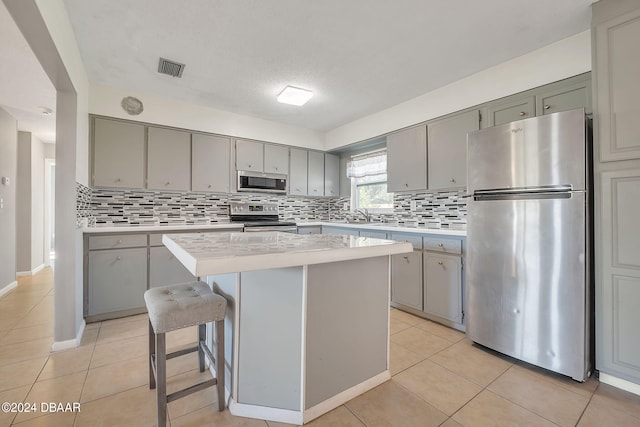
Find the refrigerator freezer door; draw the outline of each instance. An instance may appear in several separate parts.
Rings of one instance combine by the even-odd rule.
[[[586,380],[587,362],[586,312],[585,227],[585,193],[573,192],[570,198],[519,199],[513,200],[470,200],[469,205],[467,292],[467,336],[475,342],[533,364],[564,374],[581,381]]]
[[[585,190],[585,161],[576,159],[585,159],[586,141],[586,122],[583,108],[520,121],[504,125],[469,133],[468,138],[468,189],[471,194],[478,190],[536,187],[550,187],[569,184],[573,190]]]

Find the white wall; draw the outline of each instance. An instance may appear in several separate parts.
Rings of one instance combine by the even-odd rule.
[[[441,88],[392,107],[362,118],[330,131],[326,133],[325,149],[329,150],[382,135],[392,131],[496,99],[586,72],[591,70],[591,39],[589,30],[560,41],[470,76]]]
[[[63,0],[2,0],[57,91],[56,114],[56,191],[55,222],[56,246],[54,317],[54,350],[61,349],[78,345],[84,323],[82,315],[83,300],[82,287],[82,252],[78,245],[76,218],[76,183],[88,184],[88,107],[89,83]]]
[[[237,114],[202,106],[140,93],[132,90],[123,90],[111,87],[91,85],[89,111],[95,114],[170,126],[187,129],[284,144],[315,149],[324,149],[324,134],[320,132],[247,116]],[[144,105],[144,111],[138,116],[130,116],[119,106],[125,96],[133,96],[141,100]]]
[[[16,269],[18,275],[31,275],[44,265],[44,180],[45,154],[51,155],[53,145],[44,143],[28,132],[18,132],[18,160],[16,186],[17,194],[16,241]]]
[[[15,285],[16,271],[16,188],[17,150],[17,123],[15,119],[0,107],[0,177],[9,177],[9,185],[0,185],[0,196],[3,206],[0,210],[0,296],[11,286]]]

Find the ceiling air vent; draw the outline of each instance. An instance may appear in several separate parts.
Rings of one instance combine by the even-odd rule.
[[[185,67],[185,64],[178,63],[164,58],[159,58],[158,72],[162,74],[166,74],[175,77],[181,78],[183,71]]]

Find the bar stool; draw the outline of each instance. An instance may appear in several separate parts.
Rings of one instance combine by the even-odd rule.
[[[149,317],[149,381],[150,389],[156,388],[158,427],[166,426],[167,403],[212,386],[216,386],[219,411],[223,411],[225,407],[224,354],[224,319],[226,307],[226,299],[214,293],[206,283],[198,281],[149,289],[145,292],[144,297]],[[198,351],[200,372],[205,371],[205,355],[215,367],[216,377],[211,379],[167,395],[166,384],[166,360]],[[166,333],[198,324],[198,346],[166,354]],[[209,321],[214,323],[215,358],[206,343],[206,325]]]

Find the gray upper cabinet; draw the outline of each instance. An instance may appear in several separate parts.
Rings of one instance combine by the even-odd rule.
[[[242,171],[247,171],[264,172],[264,144],[259,142],[243,140],[238,139],[236,142],[236,169]]]
[[[387,136],[387,188],[388,192],[398,192],[416,190],[427,190],[427,130],[426,125],[421,125],[391,134]]]
[[[594,89],[597,94],[597,126],[600,142],[600,161],[610,161],[640,158],[640,102],[640,85],[637,80],[640,75],[640,55],[638,55],[638,42],[640,38],[640,9],[637,2],[619,2],[619,5],[600,1],[594,7],[595,38],[594,73]],[[637,8],[612,18],[612,13],[606,9],[616,7],[622,8],[624,4]]]
[[[147,175],[147,188],[157,190],[181,190],[186,191],[190,189],[191,171],[191,134],[187,132],[153,127],[148,127]]]
[[[587,113],[591,113],[591,83],[590,78],[586,77],[577,82],[572,84],[561,84],[549,85],[548,89],[536,95],[536,112],[538,116],[579,108],[584,108]]]
[[[266,144],[264,146],[264,172],[268,173],[287,174],[289,173],[289,148],[285,146]]]
[[[428,186],[430,190],[437,190],[466,187],[467,181],[467,133],[479,129],[479,110],[458,114],[454,116],[432,122],[427,124],[428,136]]]
[[[192,191],[200,191],[219,192],[228,193],[230,189],[230,156],[231,142],[229,138],[199,134],[192,134]]]
[[[308,151],[303,149],[291,148],[290,153],[289,182],[289,193],[292,195],[307,195],[308,156]]]
[[[324,153],[315,151],[308,151],[308,195],[313,196],[324,196]]]
[[[518,95],[510,97],[489,103],[487,107],[487,126],[497,126],[519,120],[530,118],[536,116],[535,105],[535,97],[532,95],[523,97]]]
[[[341,157],[339,165],[339,183],[340,189],[339,193],[340,197],[350,197],[351,193],[351,179],[346,175],[347,165],[348,161],[349,163],[349,158],[345,157]]]
[[[93,118],[93,186],[101,187],[144,188],[144,160],[145,132],[144,125],[99,118]]]
[[[330,197],[338,197],[340,192],[339,172],[340,164],[340,159],[337,155],[325,153],[324,158],[324,195]]]

